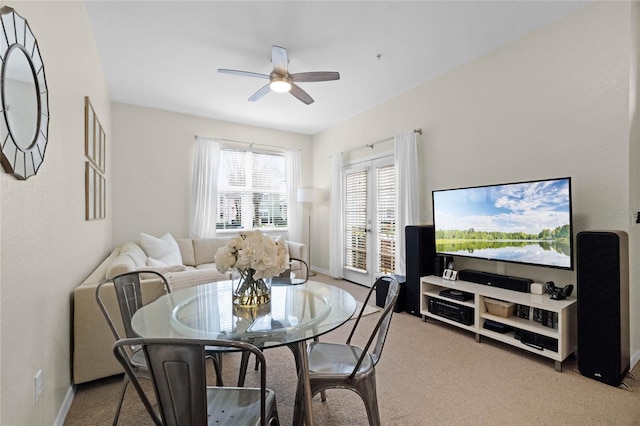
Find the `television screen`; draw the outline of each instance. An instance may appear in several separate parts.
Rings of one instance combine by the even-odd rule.
[[[461,256],[573,270],[572,246],[571,178],[566,178],[553,179],[454,189],[432,191],[436,252],[439,254]]]

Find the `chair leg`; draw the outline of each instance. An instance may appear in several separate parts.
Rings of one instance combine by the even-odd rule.
[[[280,426],[278,411],[276,402],[274,400],[274,405],[271,413],[267,413],[268,415],[268,420],[267,424],[270,426]]]
[[[247,351],[243,351],[241,357],[241,363],[239,371],[238,382],[237,386],[239,387],[243,387],[244,386],[248,365],[250,354],[251,353]]]
[[[358,392],[362,398],[367,412],[368,421],[370,426],[380,426],[380,419],[377,396],[375,376],[374,376],[359,383],[358,388]]]
[[[323,390],[321,392],[321,401],[324,402],[325,402],[327,398],[326,397],[326,392],[327,391]],[[319,339],[316,335],[313,340],[318,343]]]
[[[162,422],[155,411],[152,405],[136,377],[135,381],[132,381],[126,373],[123,383],[120,402],[117,409],[115,417],[113,423],[114,426],[117,424],[123,401],[128,384],[131,383],[136,390],[140,398],[148,413],[152,419],[153,423],[157,426],[162,426]],[[150,377],[141,376],[151,380]]]
[[[120,413],[127,387],[130,382],[129,378],[125,373],[124,377],[122,387],[121,389],[119,402],[116,409],[115,415],[113,421],[113,426],[116,426],[118,422]]]
[[[209,355],[207,355],[207,358],[210,358],[212,362],[216,375],[216,385],[219,386],[224,386],[223,384],[222,369],[222,354],[218,353],[213,353]]]
[[[298,376],[297,384],[295,397],[294,402],[293,425],[304,425],[304,413],[302,408],[303,404],[302,392],[303,392],[301,381]]]

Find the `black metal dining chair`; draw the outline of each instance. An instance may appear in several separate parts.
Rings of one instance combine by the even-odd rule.
[[[205,340],[174,338],[138,338],[120,340],[113,345],[114,356],[119,360],[137,391],[141,396],[150,415],[156,425],[178,426],[231,425],[256,426],[279,425],[275,392],[266,388],[266,363],[263,353],[255,346],[245,342],[220,340]],[[260,361],[260,387],[234,387],[208,386],[206,382],[206,348],[211,346],[227,350],[238,350],[254,354]],[[145,356],[158,405],[159,416],[146,398],[136,373],[131,367],[126,349],[133,346],[140,347]]]
[[[380,419],[377,398],[375,372],[375,367],[380,358],[396,303],[399,295],[399,283],[393,276],[383,276],[376,281],[369,291],[345,344],[339,344],[314,341],[309,344],[308,351],[309,374],[312,396],[332,388],[347,389],[354,391],[360,396],[364,403],[370,425],[380,426]],[[389,282],[389,287],[383,311],[371,333],[367,342],[363,348],[353,345],[351,341],[359,325],[366,306],[381,279]],[[302,398],[301,383],[296,393],[296,400],[294,414],[294,424],[301,424],[303,414],[300,408]],[[323,393],[322,402],[326,399]]]

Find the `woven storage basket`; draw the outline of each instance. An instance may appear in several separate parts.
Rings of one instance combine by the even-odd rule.
[[[515,304],[511,302],[507,302],[495,299],[485,298],[485,303],[488,313],[505,318],[513,315],[515,308]]]

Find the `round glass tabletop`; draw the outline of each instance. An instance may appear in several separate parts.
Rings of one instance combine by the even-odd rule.
[[[356,302],[352,295],[338,287],[314,281],[310,281],[297,285],[274,285],[271,289],[271,302],[258,308],[245,308],[232,304],[232,281],[221,281],[188,288],[165,295],[139,309],[132,319],[132,327],[140,337],[186,337],[191,338],[237,340],[247,341],[263,348],[289,344],[319,336],[338,327],[351,318],[356,308]]]

